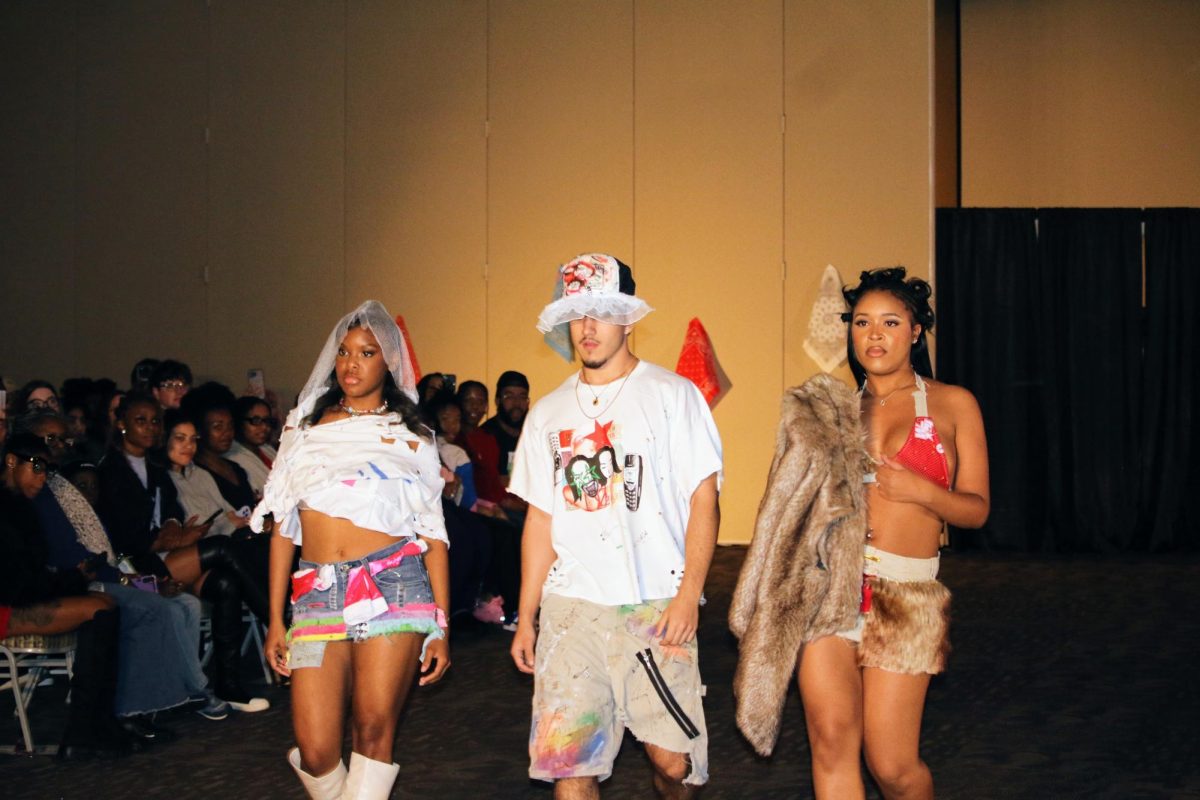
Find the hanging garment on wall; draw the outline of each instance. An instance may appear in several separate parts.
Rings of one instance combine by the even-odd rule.
[[[846,304],[841,292],[842,281],[836,267],[828,264],[822,274],[818,295],[812,307],[808,324],[808,335],[803,344],[804,352],[816,362],[822,371],[831,372],[847,361],[846,325],[840,317],[846,310]]]
[[[699,389],[711,408],[715,399],[722,392],[712,344],[704,327],[698,318],[693,318],[689,323],[683,346],[677,364],[676,373],[690,380]]]

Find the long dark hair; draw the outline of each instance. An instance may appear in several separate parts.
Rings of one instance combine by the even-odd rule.
[[[860,275],[860,282],[856,287],[843,286],[842,293],[849,307],[842,317],[843,321],[851,323],[855,306],[863,296],[874,291],[881,291],[890,294],[901,302],[909,312],[913,323],[921,326],[920,332],[910,351],[910,363],[915,373],[933,379],[933,372],[928,348],[927,335],[934,325],[935,316],[930,303],[932,288],[928,282],[918,277],[906,277],[906,269],[903,265],[864,271]],[[852,326],[847,327],[847,347],[848,361],[857,385],[862,385],[866,377],[866,372],[856,357],[853,344]]]
[[[386,374],[383,387],[383,399],[389,411],[400,415],[404,423],[414,434],[427,438],[432,438],[429,430],[421,420],[416,404],[399,389],[389,369]],[[309,426],[318,424],[326,410],[340,403],[344,396],[344,392],[336,380],[336,371],[331,371],[329,380],[330,388],[316,400],[313,412],[304,419],[303,424]]]

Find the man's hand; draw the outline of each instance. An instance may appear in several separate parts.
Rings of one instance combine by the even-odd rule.
[[[521,672],[528,674],[534,674],[535,656],[535,649],[537,634],[532,623],[524,617],[520,617],[510,650],[511,655],[516,666]]]
[[[699,617],[699,605],[697,600],[676,595],[667,605],[654,629],[655,635],[660,638],[660,642],[664,647],[681,646],[693,640],[698,629]]]

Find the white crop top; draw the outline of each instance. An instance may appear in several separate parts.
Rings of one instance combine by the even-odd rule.
[[[402,538],[418,535],[448,543],[441,503],[443,483],[436,446],[411,432],[396,413],[348,418],[324,424],[305,427],[290,419],[263,491],[263,498],[251,516],[251,529],[261,532],[265,515],[272,514],[280,534],[302,545],[299,509],[306,508],[351,521],[359,527]]]

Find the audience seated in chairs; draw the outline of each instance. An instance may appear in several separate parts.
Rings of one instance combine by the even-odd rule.
[[[253,508],[258,501],[245,470],[226,457],[235,442],[233,407],[236,401],[232,392],[222,384],[210,382],[198,387],[189,394],[181,408],[195,423],[198,440],[194,463],[211,475],[221,494],[234,509]]]
[[[478,381],[465,381],[456,398],[439,398],[431,403],[439,436],[439,448],[442,441],[456,446],[470,456],[469,474],[475,483],[477,501],[472,505],[474,523],[485,527],[488,533],[488,557],[485,563],[479,601],[475,609],[476,618],[486,622],[503,624],[507,630],[514,628],[519,598],[520,572],[520,527],[510,520],[510,513],[501,506],[508,496],[500,482],[495,466],[498,450],[492,437],[483,431],[468,428],[469,419],[480,420],[487,409],[486,388]],[[443,457],[457,464],[460,460],[454,450],[447,449]],[[470,402],[473,410],[469,411],[460,404],[465,396]],[[467,475],[468,471],[457,465],[455,472]],[[454,559],[452,547],[451,566]]]
[[[55,572],[46,567],[45,548],[31,501],[43,488],[50,468],[49,452],[42,441],[31,433],[19,433],[8,439],[0,495],[0,639],[11,635],[76,633],[76,647],[68,719],[58,752],[61,759],[94,755],[119,756],[128,754],[137,746],[113,716],[117,685],[119,612],[111,596],[87,591],[87,579],[79,571]]]
[[[241,517],[248,518],[259,499],[246,472],[241,466],[227,458],[234,444],[235,432],[233,406],[236,402],[231,391],[220,383],[210,382],[193,389],[181,408],[195,423],[198,440],[193,463],[209,475],[227,504]],[[261,622],[268,619],[267,587],[269,566],[270,536],[251,535],[245,523],[241,523],[232,542],[225,547],[248,572],[242,588],[245,601]]]
[[[89,587],[112,596],[121,612],[119,666],[115,710],[129,733],[148,743],[173,738],[172,732],[156,724],[151,714],[186,704],[196,704],[200,714],[210,719],[226,718],[230,707],[212,695],[198,657],[200,602],[169,585],[161,587],[161,593],[144,591],[122,584],[106,531],[88,500],[62,475],[51,473],[44,487],[33,499],[50,566],[63,573],[77,570],[92,582]],[[20,426],[46,442],[52,464],[60,464],[70,451],[64,441],[65,422],[55,414],[42,414],[21,419]]]
[[[481,426],[488,409],[488,389],[479,381],[467,380],[458,388],[457,396],[462,412],[462,431],[454,443],[464,448],[471,457],[476,485],[479,496],[503,508],[511,522],[519,528],[523,525],[526,504],[522,499],[506,491],[506,475],[502,475],[499,466],[502,460],[506,461],[496,437]]]
[[[142,573],[181,582],[190,592],[212,604],[215,669],[214,689],[216,696],[242,711],[259,711],[270,707],[266,698],[252,697],[242,686],[238,673],[242,627],[242,603],[244,599],[255,613],[267,614],[264,587],[225,537],[202,538],[209,528],[184,514],[174,483],[153,452],[161,438],[162,426],[157,402],[146,394],[129,393],[120,404],[116,431],[121,445],[110,450],[100,465],[100,516],[114,545]]]

